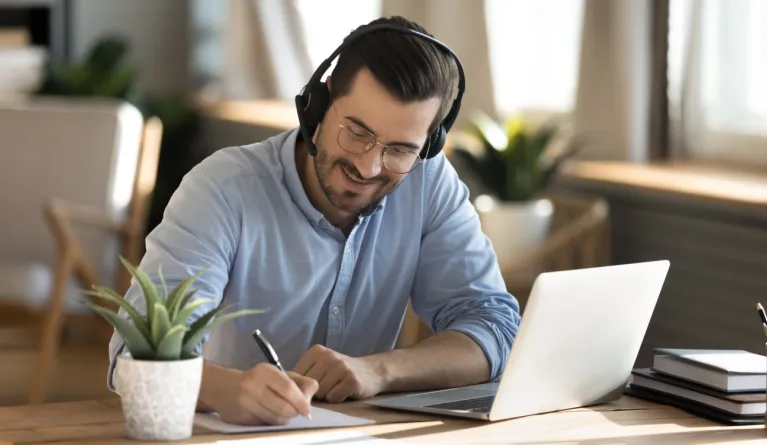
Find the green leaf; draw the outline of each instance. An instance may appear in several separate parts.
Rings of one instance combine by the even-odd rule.
[[[151,338],[149,328],[144,318],[135,308],[114,290],[100,286],[93,286],[94,291],[86,291],[85,294],[91,295],[114,303],[124,309],[129,316],[136,327],[149,342]]]
[[[155,356],[152,346],[136,327],[136,326],[126,319],[122,318],[113,312],[105,308],[86,301],[86,304],[103,317],[115,328],[122,338],[128,350],[133,358],[138,359],[151,359]]]
[[[181,308],[185,308],[192,297],[196,294],[199,289],[194,289],[186,294],[181,300],[179,304],[177,306],[177,313]]]
[[[161,263],[158,267],[158,272],[159,280],[160,280],[163,291],[162,298],[163,296],[163,301],[167,301],[168,297],[168,288],[166,282],[162,273],[162,265]]]
[[[506,149],[508,143],[506,135],[503,128],[495,121],[483,112],[477,112],[470,118],[469,123],[470,132],[480,139],[486,147],[492,147],[496,151],[500,152]]]
[[[186,333],[184,341],[186,343],[187,339],[192,336],[196,334],[197,331],[203,327],[218,314],[227,309],[227,306],[222,304],[201,316],[191,324],[188,332]]]
[[[157,347],[155,356],[157,360],[178,360],[181,356],[181,348],[184,336],[188,329],[188,327],[184,325],[176,325],[168,331]]]
[[[162,303],[155,303],[154,316],[151,323],[152,344],[156,347],[171,329],[171,323],[169,315],[165,307]]]
[[[205,335],[219,325],[234,318],[247,315],[260,314],[266,312],[266,310],[262,310],[246,309],[235,312],[217,316],[208,324],[206,320],[200,323],[202,319],[210,320],[209,315],[219,313],[223,308],[221,305],[196,321],[185,335],[182,350],[182,356],[192,356],[196,347],[202,340]]]
[[[544,187],[547,186],[561,166],[565,161],[577,153],[586,143],[585,139],[576,137],[571,140],[565,150],[560,155],[556,157],[547,165],[543,165],[540,181],[540,187]]]
[[[182,299],[188,289],[211,265],[207,265],[194,275],[187,278],[176,286],[169,297],[167,305],[169,314],[174,318],[178,312],[183,306],[182,304]],[[184,303],[189,300],[187,299]]]
[[[216,303],[216,300],[209,298],[202,298],[195,301],[189,305],[185,307],[172,319],[172,323],[175,325],[181,324],[186,325],[186,322],[190,317],[196,308],[206,303]],[[194,293],[193,290],[190,294]]]
[[[132,276],[136,279],[140,286],[145,299],[145,305],[147,309],[147,320],[154,320],[154,309],[160,300],[158,296],[154,285],[146,273],[136,268],[121,256],[120,255],[120,260],[124,266],[128,269]]]

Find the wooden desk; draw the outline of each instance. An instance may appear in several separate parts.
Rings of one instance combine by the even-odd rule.
[[[587,409],[578,409],[493,423],[469,420],[461,420],[403,413],[366,407],[358,402],[321,406],[376,420],[377,424],[354,429],[379,438],[396,439],[415,444],[599,444],[697,444],[706,443],[727,444],[767,444],[767,432],[763,425],[733,427],[714,423],[677,409],[626,396],[616,402]],[[128,445],[140,443],[124,438],[120,406],[117,399],[0,408],[0,443],[24,444],[28,443],[66,445],[123,444]],[[239,440],[256,437],[267,437],[263,434],[221,435],[198,429],[190,440],[175,443],[236,445]],[[280,432],[273,436],[310,433],[304,432]]]

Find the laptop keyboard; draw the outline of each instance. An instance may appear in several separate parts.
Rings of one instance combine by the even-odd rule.
[[[482,397],[462,400],[425,406],[428,408],[437,408],[441,409],[465,411],[484,413],[485,412],[489,412],[493,402],[494,395]]]

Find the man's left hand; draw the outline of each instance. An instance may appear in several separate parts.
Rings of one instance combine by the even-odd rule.
[[[332,403],[342,402],[348,398],[355,399],[362,399],[371,397],[384,390],[384,379],[381,367],[371,357],[353,358],[320,345],[314,345],[300,359],[293,370],[295,373],[315,379],[319,383],[319,387],[314,396]]]

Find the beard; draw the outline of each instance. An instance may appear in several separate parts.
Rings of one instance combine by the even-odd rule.
[[[317,153],[314,158],[314,166],[321,187],[326,197],[333,206],[345,212],[366,216],[372,213],[384,197],[396,189],[401,181],[395,181],[384,175],[380,175],[364,181],[379,183],[376,191],[368,201],[361,204],[353,202],[355,198],[360,196],[356,193],[348,190],[340,191],[334,188],[331,183],[331,178],[335,167],[339,168],[355,179],[362,180],[362,176],[353,163],[347,159],[340,157],[330,157],[326,150],[322,149],[318,136]]]

